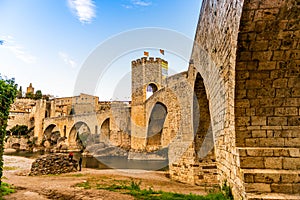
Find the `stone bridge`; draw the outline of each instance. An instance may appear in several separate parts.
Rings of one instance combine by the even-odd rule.
[[[90,113],[78,115],[62,116],[59,117],[45,118],[43,122],[43,133],[39,137],[39,141],[41,141],[44,135],[50,134],[54,131],[59,131],[61,137],[67,137],[68,145],[71,147],[76,145],[76,140],[78,136],[78,131],[83,124],[89,130],[85,130],[92,134],[100,134],[100,141],[105,142],[114,142],[109,140],[109,138],[114,138],[109,134],[112,134],[115,130],[112,120],[113,118],[112,113],[109,109],[108,111],[99,112],[95,113]]]
[[[300,40],[300,0],[203,0],[190,63],[188,71],[167,78],[166,84],[161,77],[161,59],[156,60],[144,58],[132,62],[132,102],[130,110],[116,104],[109,112],[44,119],[43,134],[57,127],[61,135],[67,137],[71,145],[75,140],[79,124],[85,124],[93,134],[109,133],[109,142],[121,143],[127,134],[128,145],[134,150],[155,150],[156,146],[164,147],[168,146],[169,165],[171,178],[178,181],[200,185],[217,184],[222,185],[225,181],[231,186],[236,199],[299,199],[300,189]],[[151,85],[155,91],[150,98],[146,99],[146,88]]]

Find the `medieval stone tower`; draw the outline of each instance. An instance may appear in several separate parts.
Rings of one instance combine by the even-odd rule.
[[[131,145],[132,149],[144,150],[146,144],[147,126],[145,104],[146,100],[155,92],[159,90],[165,86],[165,81],[166,71],[168,63],[162,59],[158,58],[155,59],[151,57],[149,59],[143,56],[143,58],[132,61],[132,87],[131,120]]]

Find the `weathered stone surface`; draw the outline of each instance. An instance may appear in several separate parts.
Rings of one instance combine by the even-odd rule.
[[[51,111],[47,108],[56,106],[41,102],[35,104],[41,109],[34,123],[38,128],[36,134],[42,141],[44,132],[48,132],[47,128],[55,125],[68,140],[69,146],[76,145],[76,123],[81,120],[89,127],[92,133],[105,135],[105,141],[117,145],[140,150],[153,151],[169,145],[170,175],[174,180],[195,184],[226,182],[232,187],[236,199],[246,199],[256,193],[270,193],[278,192],[299,194],[299,151],[295,150],[300,147],[300,96],[299,85],[300,43],[299,8],[300,4],[298,0],[241,0],[207,1],[203,2],[188,71],[163,79],[161,72],[162,59],[144,58],[132,61],[133,88],[132,93],[132,105],[117,106],[114,112],[105,104],[101,104],[96,115],[96,120],[91,120],[92,116],[87,114],[43,119],[45,111]],[[153,108],[159,102],[165,106],[168,114],[157,138],[149,140],[147,135]],[[156,84],[157,91],[147,100],[146,91],[150,83]],[[245,170],[271,170],[265,175],[261,172],[251,173],[244,177],[240,174]],[[71,104],[64,107],[62,102],[76,97],[58,100],[58,105],[63,107],[61,113],[66,114]],[[257,199],[268,199],[268,195],[263,194]],[[203,152],[202,146],[212,148]],[[78,99],[82,104],[85,99]],[[82,111],[90,109],[83,107]],[[291,197],[297,199],[300,195]],[[290,178],[291,173],[295,178]],[[271,197],[276,200],[276,195]],[[130,137],[128,133],[133,133]]]
[[[77,161],[73,159],[74,160],[70,161],[67,154],[47,154],[49,155],[45,155],[41,156],[35,160],[32,164],[31,170],[29,175],[33,176],[38,175],[55,174],[59,174],[72,172],[77,171]]]

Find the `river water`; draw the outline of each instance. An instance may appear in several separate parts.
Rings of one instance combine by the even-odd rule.
[[[83,158],[82,166],[86,168],[101,169],[134,169],[151,170],[155,171],[160,170],[164,170],[168,169],[168,160],[161,161],[149,160],[130,160],[126,158],[128,157],[97,157],[97,158],[90,156],[86,157],[86,156],[81,157]],[[8,153],[4,153],[4,155],[8,155],[19,156],[30,158],[36,158],[40,156],[46,154],[50,154],[47,152],[48,153],[38,152],[32,152],[20,151],[18,152]],[[80,153],[74,153],[74,159],[78,160],[80,156]]]

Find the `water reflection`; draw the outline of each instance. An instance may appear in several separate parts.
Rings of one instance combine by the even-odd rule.
[[[128,157],[97,157],[97,158],[90,156],[84,156],[82,157],[83,159],[82,166],[86,168],[101,169],[133,169],[154,170],[167,170],[168,166],[168,160],[161,160],[163,161],[157,160],[130,160],[126,158]],[[9,153],[4,153],[4,155],[8,155],[19,156],[30,158],[36,158],[42,155],[49,154],[51,153],[46,152],[30,152],[21,151],[17,152]],[[74,159],[79,160],[79,158],[81,154],[79,153],[74,153]]]

